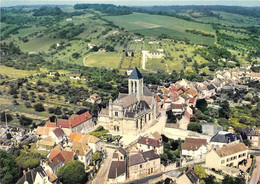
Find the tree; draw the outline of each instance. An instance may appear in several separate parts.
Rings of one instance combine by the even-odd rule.
[[[78,53],[73,53],[72,56],[72,58],[78,59],[80,56],[80,54]]]
[[[35,111],[40,112],[45,111],[45,109],[43,105],[44,104],[39,103],[37,104],[35,104],[34,107]]]
[[[61,115],[62,113],[61,108],[60,107],[56,107],[54,114],[57,115]]]
[[[33,120],[32,119],[27,117],[23,115],[21,116],[19,121],[22,126],[28,126],[32,124]]]
[[[207,109],[207,101],[204,99],[198,99],[196,103],[196,109],[197,107],[200,111],[204,113]]]
[[[23,150],[19,152],[21,153],[20,154],[16,159],[16,161],[20,168],[24,169],[31,168],[29,169],[36,168],[40,163],[40,159],[41,161],[42,157],[39,153],[28,152],[24,150]]]
[[[220,105],[221,108],[219,110],[219,116],[223,118],[229,119],[230,114],[231,110],[230,109],[229,102],[227,101],[223,101]]]
[[[48,109],[49,114],[50,113],[54,113],[55,112],[55,108],[51,107],[49,108]]]
[[[197,74],[199,73],[199,66],[196,60],[195,60],[193,65],[194,69]]]
[[[83,163],[78,161],[73,161],[66,164],[66,165],[62,167],[58,170],[57,175],[61,182],[65,184],[70,184],[72,183],[77,184],[81,184],[86,183],[87,179],[87,175],[85,172],[85,168]]]
[[[27,108],[31,108],[32,107],[30,102],[26,102],[24,103],[26,107]]]
[[[0,175],[0,183],[5,184],[16,183],[19,177],[20,173],[21,173],[13,155],[8,152],[7,152],[4,150],[0,150],[0,166],[1,170]]]
[[[5,121],[9,122],[13,120],[13,118],[11,114],[9,114],[5,111],[1,112],[1,121],[3,122],[7,122]]]
[[[101,160],[102,156],[102,153],[97,151],[91,156],[91,160],[93,161],[93,165],[95,165],[97,161]]]
[[[194,172],[198,175],[200,179],[206,178],[206,175],[205,168],[199,165],[196,165],[194,168]]]
[[[215,181],[216,177],[212,175],[208,175],[205,179],[204,178],[205,184],[215,184],[216,182]]]
[[[199,123],[195,122],[190,122],[188,125],[188,130],[194,131],[200,133],[202,132],[202,127]]]

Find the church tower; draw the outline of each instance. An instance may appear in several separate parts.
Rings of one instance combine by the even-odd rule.
[[[140,101],[140,99],[143,94],[143,77],[139,70],[135,67],[129,77],[128,82],[128,93],[131,94],[136,94],[137,99]]]

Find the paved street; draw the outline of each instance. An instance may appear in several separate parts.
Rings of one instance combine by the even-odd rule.
[[[112,161],[112,157],[114,150],[110,148],[104,148],[107,152],[107,157],[101,166],[101,167],[97,174],[95,178],[92,182],[92,184],[103,184],[107,183],[108,174],[110,166]]]
[[[260,178],[260,156],[257,156],[256,159],[256,164],[255,165],[256,167],[253,172],[252,177],[250,181],[250,184],[257,184]]]

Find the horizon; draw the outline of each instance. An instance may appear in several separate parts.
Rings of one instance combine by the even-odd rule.
[[[173,6],[177,5],[182,6],[195,5],[193,6],[200,5],[205,5],[203,6],[212,5],[234,6],[251,7],[259,7],[260,5],[260,0],[250,0],[252,1],[238,0],[229,1],[221,0],[217,1],[213,0],[209,0],[205,1],[201,0],[186,0],[182,1],[162,0],[163,1],[157,0],[151,0],[153,1],[145,0],[135,0],[131,1],[119,0],[91,0],[87,1],[81,0],[62,0],[51,1],[47,0],[43,1],[37,0],[21,0],[23,1],[15,0],[2,0],[1,3],[1,7],[23,6],[29,6],[60,5],[65,5],[72,6],[76,4],[96,4],[94,3],[101,4],[110,4],[128,6],[169,6],[173,5]]]

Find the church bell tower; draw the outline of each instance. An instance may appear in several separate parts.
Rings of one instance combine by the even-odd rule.
[[[128,94],[135,94],[138,100],[140,101],[140,99],[143,94],[143,77],[139,70],[135,67],[129,77],[128,82]]]

